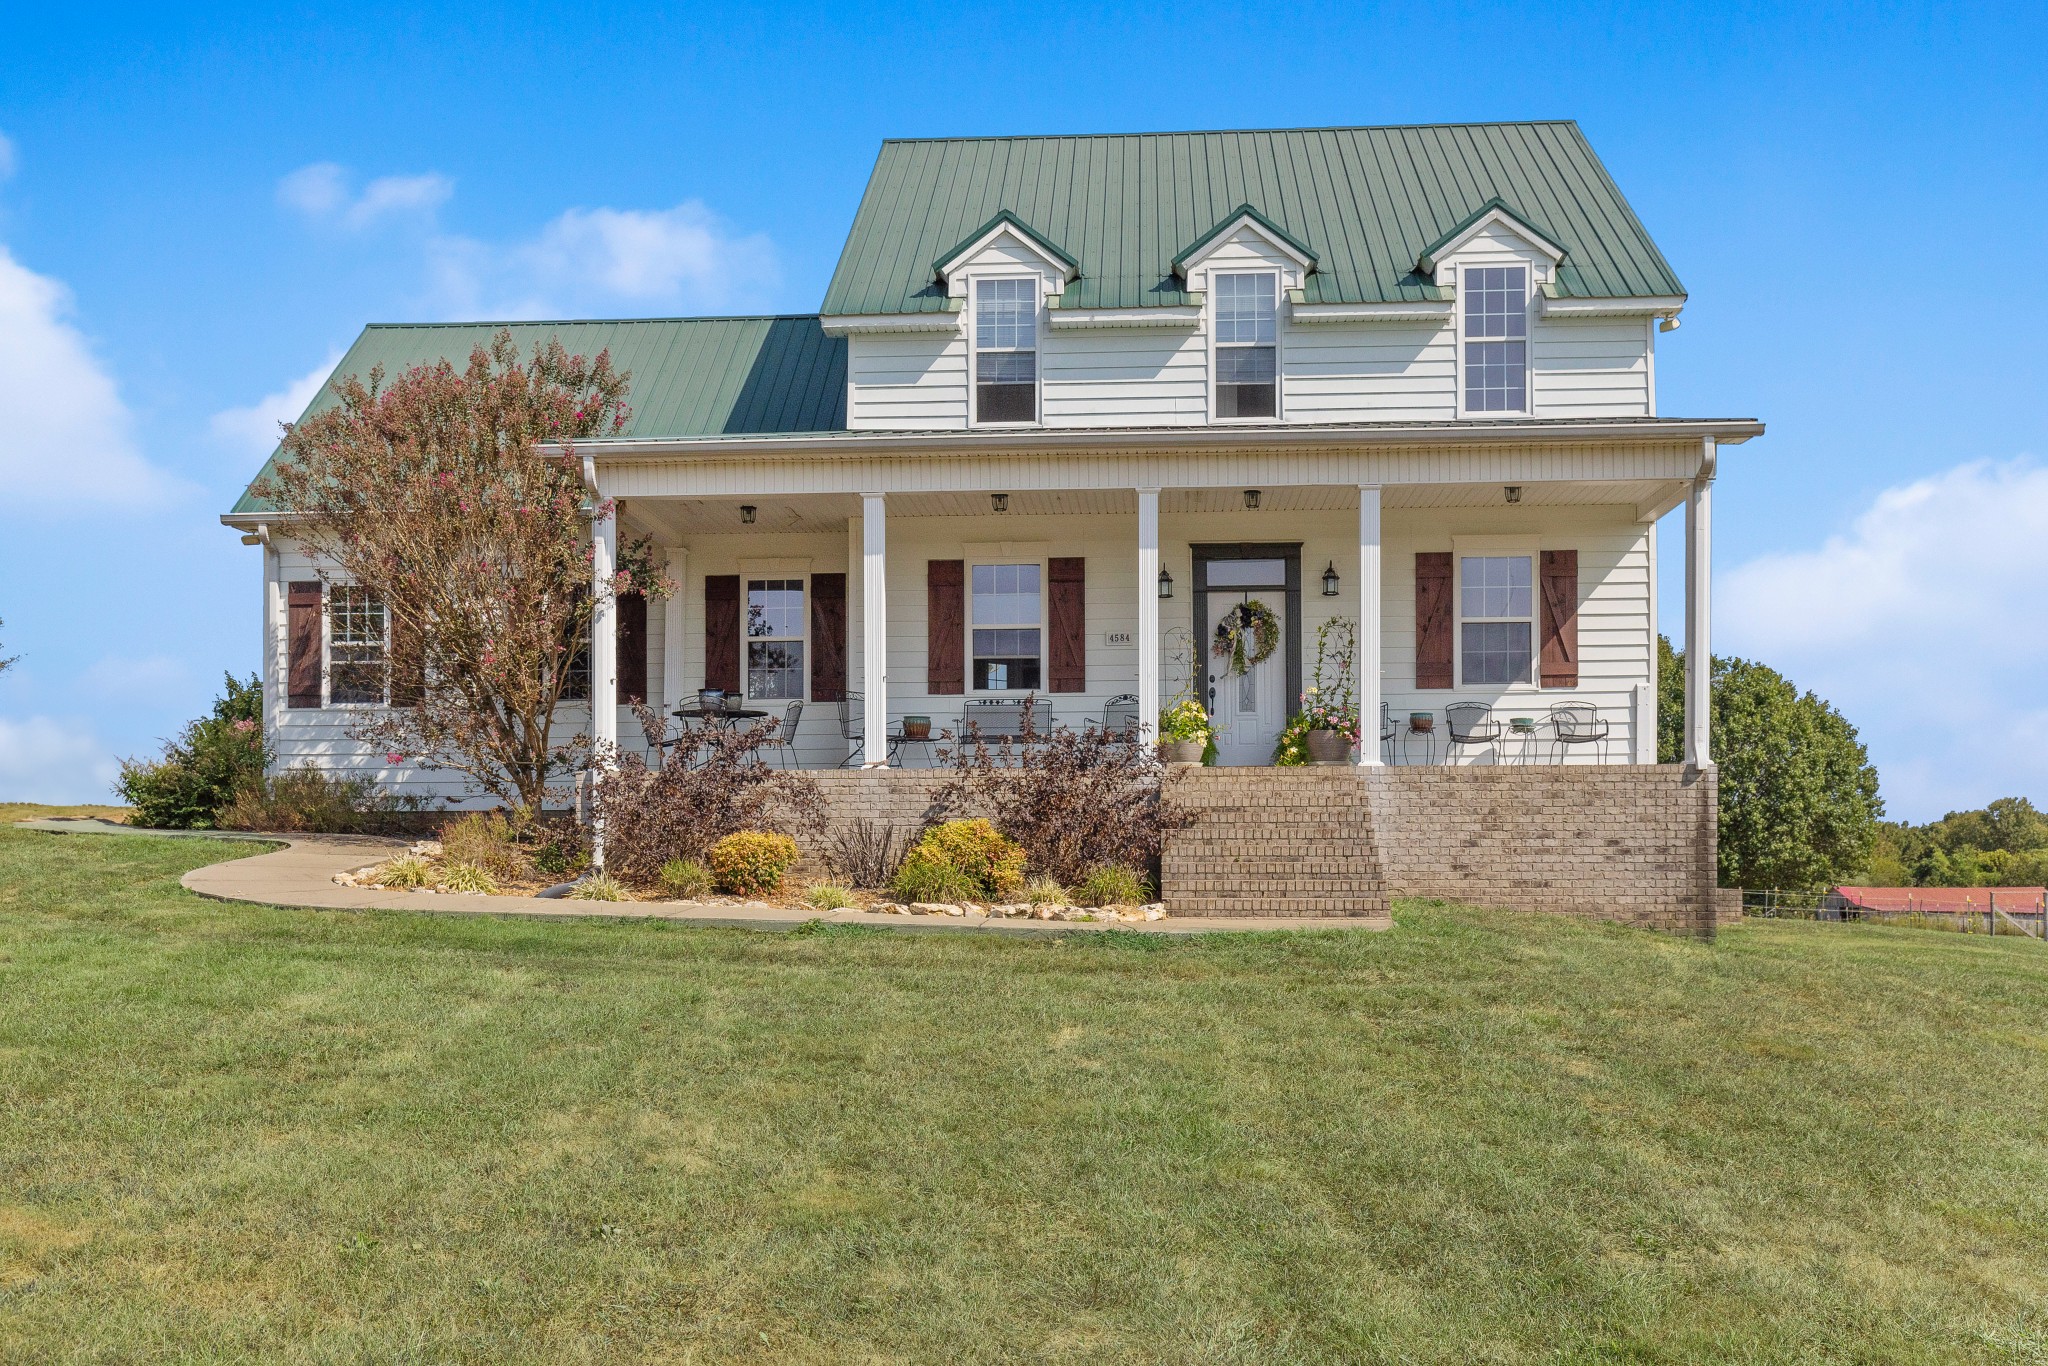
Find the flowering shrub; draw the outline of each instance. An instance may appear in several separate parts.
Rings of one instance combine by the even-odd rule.
[[[1207,746],[1214,737],[1208,714],[1200,702],[1192,698],[1184,700],[1161,712],[1159,720],[1159,739],[1171,743],[1195,743]]]
[[[262,700],[260,680],[252,675],[245,683],[229,675],[224,678],[225,694],[213,704],[212,715],[190,722],[177,741],[165,742],[161,756],[156,760],[124,759],[114,790],[135,810],[135,824],[156,828],[217,828],[224,812],[244,790],[261,782],[265,753],[260,722]]]
[[[770,832],[748,831],[725,836],[710,847],[707,860],[715,885],[719,890],[736,895],[755,895],[774,891],[780,887],[785,873],[797,860],[799,852],[795,841],[786,835]]]
[[[217,814],[218,828],[286,833],[382,833],[410,828],[406,813],[418,812],[423,804],[419,798],[393,796],[379,791],[374,780],[365,776],[330,775],[311,768],[290,768],[270,777],[261,775],[240,789],[233,801]]]
[[[1308,718],[1299,712],[1289,719],[1277,740],[1272,763],[1281,767],[1306,765],[1310,762],[1306,746],[1306,737],[1310,726]]]

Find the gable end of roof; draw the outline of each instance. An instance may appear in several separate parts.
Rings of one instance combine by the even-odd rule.
[[[999,212],[968,235],[932,263],[933,279],[943,282],[952,266],[1000,229],[1007,228],[1024,238],[1034,247],[1065,267],[1066,278],[1072,280],[1079,272],[1079,263],[1075,257],[1045,235],[1033,228],[1010,210],[1006,209]]]
[[[1417,260],[1416,269],[1419,274],[1433,275],[1439,260],[1454,249],[1488,221],[1497,218],[1507,220],[1520,233],[1552,257],[1553,261],[1561,261],[1568,252],[1553,234],[1538,226],[1499,196],[1493,196],[1426,247]]]
[[[1171,263],[1174,274],[1185,278],[1187,266],[1213,242],[1243,222],[1250,221],[1264,233],[1300,256],[1307,272],[1313,273],[1319,259],[1317,253],[1297,237],[1275,223],[1250,203],[1239,205],[1181,251]]]

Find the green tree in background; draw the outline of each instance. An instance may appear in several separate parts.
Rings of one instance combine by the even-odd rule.
[[[220,814],[243,788],[260,777],[264,766],[261,680],[253,674],[244,682],[229,674],[224,677],[224,694],[214,702],[211,714],[188,723],[178,741],[166,741],[158,759],[123,759],[115,790],[135,811],[135,824],[155,828],[215,828]]]
[[[1918,826],[1888,822],[1880,828],[1870,866],[1870,881],[1878,885],[1957,886],[2036,886],[2048,884],[2048,818],[2026,798],[1998,798],[1982,809],[1949,813],[1939,820]]]
[[[1761,663],[1716,657],[1711,670],[1711,748],[1719,770],[1719,880],[1723,886],[1793,889],[1814,888],[1858,877],[1869,864],[1883,810],[1876,773],[1854,727],[1832,706]],[[1683,653],[1659,638],[1659,761],[1678,761],[1683,720]]]

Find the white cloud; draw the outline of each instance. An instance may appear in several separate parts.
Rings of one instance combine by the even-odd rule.
[[[189,670],[183,662],[165,655],[130,658],[110,655],[103,657],[87,668],[80,678],[82,689],[98,698],[137,707],[153,706],[160,703],[165,694],[184,688],[190,680]]]
[[[351,174],[343,167],[330,161],[306,165],[281,178],[276,189],[280,202],[312,220],[334,224],[352,231],[361,231],[385,219],[413,215],[430,222],[436,210],[453,194],[453,180],[437,172],[408,175],[391,175],[372,179],[359,194],[353,191]]]
[[[741,235],[701,202],[692,200],[667,210],[570,209],[552,220],[530,241],[501,246],[452,235],[429,244],[437,307],[453,316],[542,317],[619,307],[718,308],[760,300],[780,282],[775,248],[764,234]]]
[[[209,424],[213,437],[237,453],[260,458],[268,455],[278,443],[281,424],[297,421],[339,361],[341,353],[334,350],[326,359],[304,375],[247,406],[227,409],[213,414]]]
[[[118,763],[89,727],[81,722],[33,715],[21,721],[0,717],[0,799],[52,803],[112,802],[111,785],[118,773]]]
[[[143,504],[162,498],[176,486],[142,457],[134,438],[132,418],[111,378],[71,320],[71,295],[62,282],[28,270],[0,245],[0,432],[0,502],[41,503],[54,496],[103,504]]]
[[[2041,631],[2042,603],[2048,596],[2048,467],[2022,459],[2005,462],[1975,461],[1882,493],[1849,527],[1811,550],[1760,557],[1731,571],[1717,583],[1717,652],[1758,658],[1835,703],[1865,735],[1894,815],[1920,820],[2010,794],[2048,802],[2048,632]]]

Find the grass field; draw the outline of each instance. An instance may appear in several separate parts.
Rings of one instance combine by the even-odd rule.
[[[555,923],[265,910],[201,902],[177,888],[181,871],[246,845],[0,833],[0,1361],[527,1362],[630,1361],[2048,1361],[2048,945],[1858,927],[1756,924],[1707,946],[1620,928],[1408,904],[1391,934],[1006,939],[841,930],[789,936],[616,922]]]

